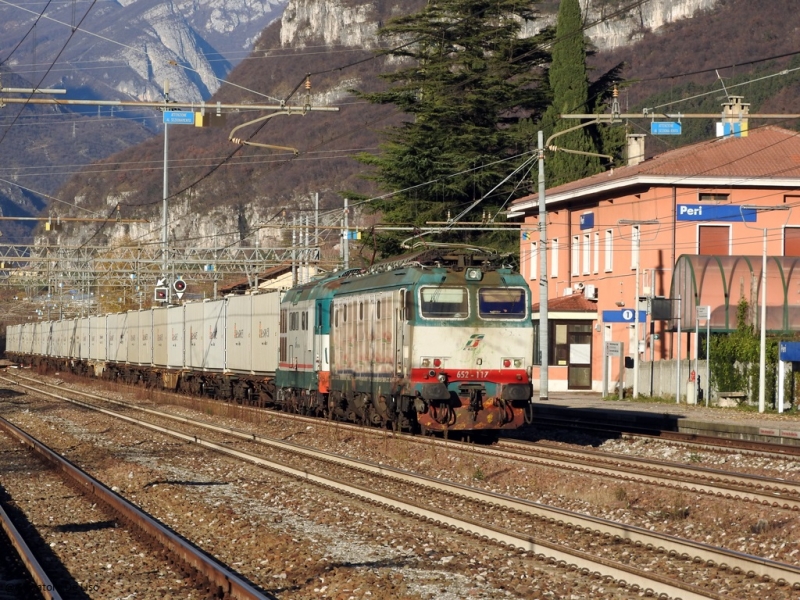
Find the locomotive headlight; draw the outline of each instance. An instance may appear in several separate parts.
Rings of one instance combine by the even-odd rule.
[[[511,360],[509,359],[504,359],[503,362],[503,366],[507,368],[511,366]]]
[[[429,367],[430,365],[430,359],[426,358],[424,358],[423,360],[422,358],[421,365],[423,367]]]
[[[441,359],[437,358],[435,358],[434,357],[433,362],[434,367],[440,367],[442,363]]]
[[[447,375],[444,373],[440,373],[438,376],[438,380],[442,383],[446,383],[447,379]]]
[[[522,365],[522,360],[520,359],[515,359],[514,361],[514,365],[516,368],[520,368]]]
[[[480,268],[468,268],[465,273],[465,279],[468,281],[480,281],[482,278],[482,272]]]

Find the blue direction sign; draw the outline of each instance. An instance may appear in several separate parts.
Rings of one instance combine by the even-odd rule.
[[[785,342],[781,341],[779,345],[779,360],[785,361],[800,362],[800,342]]]
[[[677,221],[710,221],[747,222],[756,222],[757,210],[750,208],[743,208],[739,206],[727,204],[719,205],[709,204],[705,205],[701,204],[679,204],[677,207]]]
[[[580,230],[592,229],[594,226],[594,212],[587,212],[580,215]]]
[[[653,121],[651,124],[651,135],[680,135],[682,132],[682,125],[678,122],[659,122]]]
[[[604,310],[602,313],[602,319],[604,323],[634,323],[635,319],[635,314],[633,309],[624,309],[622,310]],[[639,310],[639,322],[643,324],[646,320],[647,311]]]
[[[194,112],[192,111],[170,111],[168,110],[163,112],[163,123],[168,124],[189,124],[193,125],[195,121]]]

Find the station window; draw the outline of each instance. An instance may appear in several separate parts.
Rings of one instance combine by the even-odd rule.
[[[729,199],[729,194],[725,193],[699,193],[699,198],[698,196],[700,202],[727,202]]]

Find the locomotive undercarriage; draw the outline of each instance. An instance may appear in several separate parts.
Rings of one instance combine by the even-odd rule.
[[[17,356],[12,358],[29,365],[40,374],[66,372],[85,377],[101,377],[105,380],[166,390],[197,396],[211,397],[222,401],[258,407],[275,408],[292,413],[396,430],[428,433],[439,432],[478,431],[495,432],[499,429],[515,429],[527,422],[525,410],[529,403],[482,397],[479,393],[463,397],[454,393],[446,400],[426,400],[422,396],[382,395],[375,397],[371,394],[351,391],[345,392],[333,390],[327,394],[305,389],[287,388],[276,390],[273,378],[209,372],[174,371],[109,362],[101,363],[40,356]]]

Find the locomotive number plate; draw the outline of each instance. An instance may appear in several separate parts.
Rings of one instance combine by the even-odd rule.
[[[460,370],[456,372],[456,379],[486,379],[489,375],[489,370]]]

